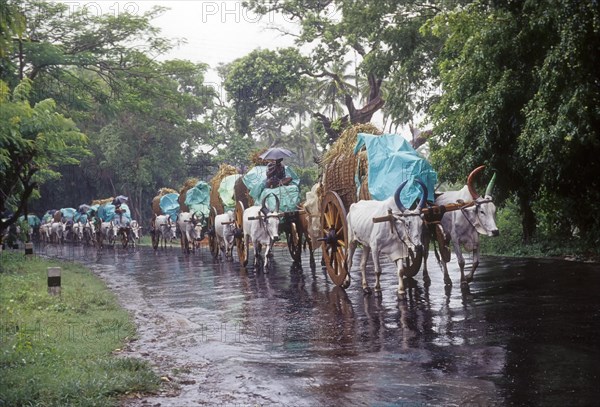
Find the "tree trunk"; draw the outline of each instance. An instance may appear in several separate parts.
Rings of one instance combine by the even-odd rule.
[[[528,193],[518,192],[518,198],[521,215],[523,236],[522,237],[523,243],[528,244],[530,243],[532,239],[536,229],[536,222],[535,214],[531,207],[531,201]]]

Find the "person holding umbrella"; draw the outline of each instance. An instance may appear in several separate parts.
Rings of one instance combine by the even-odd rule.
[[[275,188],[279,186],[287,185],[292,181],[292,177],[286,177],[285,168],[282,162],[284,157],[289,157],[293,155],[293,153],[286,149],[278,147],[269,148],[269,149],[259,156],[261,158],[268,161],[266,177],[266,188]]]

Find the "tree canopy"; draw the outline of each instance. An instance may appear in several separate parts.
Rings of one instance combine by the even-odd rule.
[[[351,123],[365,123],[380,113],[391,128],[427,119],[433,128],[428,134],[432,162],[443,181],[462,181],[471,169],[485,163],[488,175],[498,172],[495,200],[500,204],[508,200],[518,202],[525,241],[535,236],[537,227],[565,236],[580,235],[591,241],[598,240],[598,219],[593,215],[599,203],[599,80],[596,67],[600,53],[600,14],[596,3],[571,0],[544,2],[491,0],[423,2],[412,0],[332,0],[307,2],[298,0],[249,0],[243,4],[258,14],[279,13],[297,24],[295,48],[259,49],[217,68],[226,96],[204,83],[209,67],[201,63],[163,58],[178,40],[164,38],[152,20],[167,10],[159,7],[142,14],[97,15],[69,9],[61,2],[0,0],[0,75],[3,105],[1,165],[14,184],[3,183],[4,209],[24,207],[19,197],[34,195],[36,182],[53,179],[53,183],[40,183],[45,200],[58,204],[125,193],[135,198],[134,210],[141,214],[158,187],[177,187],[189,175],[206,179],[222,161],[242,167],[249,164],[252,150],[283,143],[298,154],[291,161],[306,166]],[[40,140],[48,140],[46,125],[53,130],[53,154],[40,148]],[[56,183],[59,172],[70,178]],[[85,156],[86,144],[92,155]]]
[[[25,78],[11,93],[7,85],[0,80],[0,174],[0,213],[10,212],[6,219],[0,219],[0,233],[16,221],[19,216],[27,210],[27,201],[34,193],[39,183],[55,180],[61,177],[56,168],[66,163],[77,164],[86,153],[87,138],[78,129],[74,122],[56,111],[56,105],[52,99],[43,100],[32,106],[28,100],[31,89],[31,81]]]
[[[523,218],[524,237],[527,241],[533,234],[537,225],[535,213],[549,215],[551,225],[563,231],[573,225],[585,232],[597,227],[597,220],[590,215],[598,204],[597,178],[600,148],[599,127],[599,78],[596,67],[600,48],[600,10],[591,3],[567,0],[554,2],[499,2],[494,6],[478,2],[452,12],[441,14],[428,22],[424,29],[443,40],[444,46],[437,60],[441,93],[430,111],[434,124],[435,146],[432,159],[444,177],[464,176],[470,168],[483,162],[498,173],[498,196],[501,200],[514,194],[517,198]]]

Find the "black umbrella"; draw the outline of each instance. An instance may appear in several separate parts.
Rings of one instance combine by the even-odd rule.
[[[128,201],[128,197],[122,195],[118,195],[112,202],[112,205],[118,206]]]
[[[270,148],[259,156],[261,158],[265,160],[273,160],[282,159],[288,157],[290,157],[295,154],[285,148],[277,147],[274,147]]]
[[[78,212],[82,214],[84,214],[88,212],[91,207],[89,206],[91,205],[83,204],[78,207]]]

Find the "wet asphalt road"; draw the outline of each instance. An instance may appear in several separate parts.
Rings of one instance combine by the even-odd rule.
[[[419,273],[405,299],[396,298],[397,277],[389,264],[384,265],[381,297],[362,294],[358,269],[352,269],[353,284],[345,291],[334,286],[320,266],[311,269],[306,254],[301,267],[292,265],[286,248],[275,248],[274,267],[268,272],[240,269],[238,262],[214,261],[207,250],[185,257],[176,247],[154,253],[150,248],[130,249],[48,248],[39,250],[46,255],[82,260],[104,278],[136,320],[140,335],[127,352],[151,361],[162,376],[168,377],[173,389],[165,394],[134,401],[129,405],[191,406],[196,405],[232,405],[331,406],[350,405],[391,406],[591,406],[600,404],[600,271],[600,265],[562,261],[484,257],[467,294],[460,289],[456,263],[449,264],[454,287],[444,287],[441,270],[432,254],[429,258],[431,287],[424,287]]]

